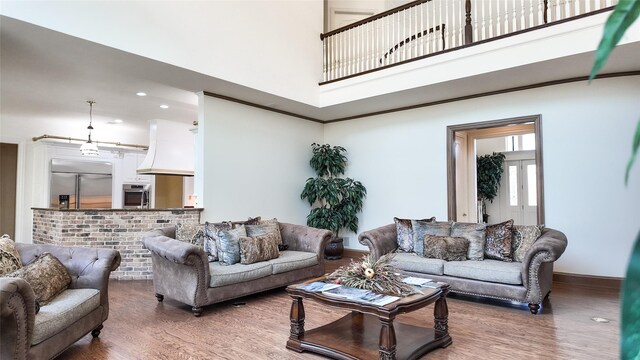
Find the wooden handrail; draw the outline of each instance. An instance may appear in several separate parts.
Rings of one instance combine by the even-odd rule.
[[[430,28],[409,37],[401,41],[397,44],[391,47],[384,55],[384,56],[379,59],[379,63],[382,64],[384,59],[386,58],[401,47],[404,46],[410,42],[435,31],[441,31],[442,48],[444,49],[446,44],[445,43],[445,38],[444,34],[445,24],[442,24],[437,26]]]
[[[325,38],[359,26],[376,20],[387,16],[424,3],[434,1],[432,0],[416,0],[406,4],[393,8],[383,12],[364,19],[351,24],[349,24],[339,28],[323,34],[320,34],[320,39],[323,40]]]

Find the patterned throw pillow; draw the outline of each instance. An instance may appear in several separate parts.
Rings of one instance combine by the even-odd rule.
[[[413,229],[411,223],[411,219],[401,219],[394,216],[394,221],[396,225],[397,237],[398,251],[407,252],[413,252],[414,247],[413,238]],[[435,221],[435,217],[430,218],[418,220],[420,221],[431,222]]]
[[[10,274],[5,275],[6,277],[21,278],[28,282],[34,291],[36,300],[41,305],[45,305],[62,292],[71,284],[71,278],[67,270],[64,266],[56,257],[49,253],[45,252],[40,255],[37,259],[18,270]]]
[[[17,270],[21,268],[22,266],[20,255],[15,246],[15,242],[6,234],[0,238],[0,276],[10,273]]]
[[[413,231],[414,252],[420,256],[424,256],[424,242],[425,236],[429,235],[438,236],[449,236],[451,229],[451,222],[424,221],[418,220],[411,220],[412,227]]]
[[[520,262],[524,261],[524,258],[526,254],[541,234],[542,230],[544,229],[544,225],[514,225],[512,233],[512,247],[513,261]]]
[[[260,236],[254,237],[240,237],[239,241],[240,247],[241,264],[250,264],[262,261],[265,261],[279,257],[277,238],[274,232]]]
[[[513,219],[494,225],[490,225],[486,227],[486,240],[485,251],[484,253],[486,258],[511,262],[512,260],[512,253],[511,249],[512,243],[512,235]]]
[[[241,237],[246,237],[247,235],[246,230],[244,225],[240,225],[234,229],[228,230],[222,230],[217,233],[218,240],[216,244],[218,253],[218,260],[221,265],[232,265],[240,262],[240,246],[239,241]]]
[[[232,222],[213,223],[205,222],[204,231],[204,250],[207,255],[210,262],[217,261],[218,259],[217,240],[218,242],[218,233],[223,230],[232,230]]]
[[[424,257],[431,258],[440,259],[448,261],[463,261],[467,259],[467,254],[470,241],[463,237],[439,236],[426,235],[424,239]]]
[[[180,241],[187,242],[193,244],[197,246],[204,246],[204,226],[200,224],[196,223],[182,224],[184,223],[176,223],[176,239]]]
[[[261,216],[258,216],[253,218],[249,217],[247,221],[241,223],[244,225],[257,225],[261,223]]]
[[[278,242],[278,244],[283,244],[282,239],[277,219],[276,218],[268,220],[262,220],[256,225],[245,225],[247,234],[247,236],[251,237],[255,237],[272,233],[275,235]]]
[[[486,233],[486,225],[483,223],[459,223],[457,222],[452,225],[451,236],[456,237],[462,237],[470,241],[469,242],[467,257],[470,260],[480,261],[484,259],[484,253]]]

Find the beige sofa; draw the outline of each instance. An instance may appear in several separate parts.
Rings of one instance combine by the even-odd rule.
[[[325,273],[324,254],[324,247],[333,235],[330,231],[299,225],[279,223],[283,243],[288,245],[288,250],[280,252],[279,258],[247,265],[239,264],[224,266],[217,262],[209,262],[207,256],[202,247],[176,240],[174,227],[152,230],[143,236],[143,246],[151,252],[153,268],[153,281],[157,299],[162,302],[165,296],[191,306],[194,316],[200,316],[204,306],[287,285],[308,278],[320,276]]]
[[[109,313],[108,292],[108,283],[110,272],[116,270],[120,263],[120,255],[116,250],[16,243],[23,265],[30,263],[44,252],[48,252],[59,259],[68,271],[72,279],[70,287],[46,305],[41,306],[39,313],[35,315],[35,297],[33,289],[26,281],[20,278],[0,278],[0,359],[50,359],[56,357],[72,344],[90,332],[94,338],[98,336]]]
[[[567,245],[567,238],[562,232],[545,227],[540,236],[525,255],[523,262],[508,262],[486,259],[482,261],[447,261],[422,257],[412,253],[397,253],[393,263],[401,272],[412,276],[423,277],[450,284],[451,292],[523,303],[527,303],[532,314],[537,314],[545,297],[549,294],[552,285],[553,275],[553,263],[562,255]],[[376,258],[388,253],[393,252],[397,249],[397,233],[395,224],[391,224],[359,234],[359,242],[369,247],[370,252]]]

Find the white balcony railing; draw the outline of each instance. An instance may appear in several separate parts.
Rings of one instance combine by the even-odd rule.
[[[477,42],[492,39],[576,17],[608,10],[616,4],[616,0],[418,0],[321,35],[323,43],[323,82],[330,82],[428,56],[432,54]]]

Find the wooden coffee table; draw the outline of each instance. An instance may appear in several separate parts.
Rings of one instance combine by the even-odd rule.
[[[422,293],[405,297],[384,306],[370,305],[298,289],[299,285],[323,279],[313,279],[301,284],[288,286],[287,291],[293,300],[290,314],[291,328],[287,348],[298,352],[309,351],[337,359],[416,359],[437,347],[446,347],[453,342],[448,332],[448,310],[446,300],[450,285],[441,283],[441,288],[423,288]],[[304,330],[305,313],[302,301],[306,298],[328,306],[351,310],[351,313],[336,321],[308,331]],[[435,322],[434,329],[393,322],[398,314],[408,313],[422,308],[435,302],[434,314]]]

